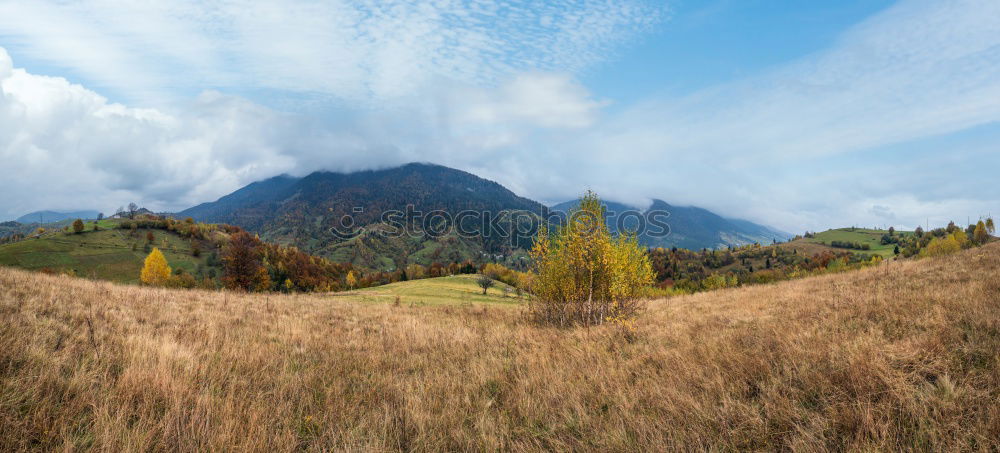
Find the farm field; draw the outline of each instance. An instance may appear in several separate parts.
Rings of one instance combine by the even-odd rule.
[[[1000,400],[1000,242],[941,258],[885,262],[876,268],[652,301],[633,324],[571,329],[539,327],[516,310],[485,309],[490,301],[440,300],[394,306],[394,296],[422,298],[421,285],[453,286],[457,295],[474,288],[461,278],[410,282],[345,296],[257,294],[147,288],[0,267],[0,450],[369,450],[808,450],[994,450],[1000,447],[1000,406],[983,402]]]

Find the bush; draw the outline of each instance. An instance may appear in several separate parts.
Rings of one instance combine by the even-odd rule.
[[[943,256],[960,251],[963,246],[964,233],[960,230],[944,238],[935,238],[920,252],[920,256],[925,257]],[[957,236],[961,233],[961,237]]]
[[[870,250],[870,245],[858,242],[848,241],[841,241],[835,240],[830,243],[831,247],[840,248],[862,250]]]

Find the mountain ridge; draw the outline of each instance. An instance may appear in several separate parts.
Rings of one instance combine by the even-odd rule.
[[[80,218],[85,220],[94,219],[101,213],[95,210],[66,211],[66,212],[47,210],[42,210],[29,213],[21,216],[13,221],[23,224],[44,223],[49,223]]]
[[[645,214],[658,211],[667,213],[667,217],[657,216],[663,222],[669,226],[669,234],[661,237],[649,228],[637,236],[640,244],[650,247],[674,247],[698,250],[705,248],[711,249],[788,240],[792,235],[768,226],[741,219],[723,217],[707,209],[695,206],[675,206],[659,199],[653,199],[649,207],[644,209],[613,201],[602,201],[608,214],[607,224],[612,233],[617,233],[622,226],[630,230],[635,230],[639,222],[621,215],[626,212],[635,212]],[[577,206],[579,200],[571,200],[556,204],[550,207],[554,212],[565,213]]]
[[[549,209],[538,202],[519,196],[497,183],[460,170],[428,163],[411,163],[398,167],[349,173],[318,171],[299,178],[283,175],[250,184],[213,202],[204,203],[178,213],[178,217],[190,217],[204,222],[233,224],[257,233],[267,240],[287,245],[294,245],[308,252],[352,262],[361,266],[383,268],[401,267],[412,260],[426,260],[424,256],[437,256],[441,253],[425,253],[428,247],[437,249],[426,241],[436,242],[448,239],[428,237],[424,227],[437,225],[421,224],[415,235],[407,237],[389,237],[379,234],[387,213],[412,211],[420,213],[445,212],[454,216],[463,210],[496,215],[510,211],[523,211],[544,217]],[[482,235],[479,247],[462,247],[465,251],[460,258],[471,259],[484,252],[508,251],[527,245],[522,243],[506,245],[487,231],[475,230]],[[349,217],[353,227],[365,227],[371,234],[345,237],[340,235],[343,223]],[[392,265],[384,259],[379,254],[394,256]]]

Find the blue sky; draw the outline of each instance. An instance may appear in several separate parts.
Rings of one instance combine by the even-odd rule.
[[[651,93],[663,92],[679,94],[731,81],[829,47],[844,30],[892,4],[889,0],[854,0],[832,1],[799,0],[779,1],[757,0],[719,0],[699,1],[687,0],[669,3],[665,22],[637,39],[615,59],[583,75],[582,80],[600,95],[624,103],[640,100]]]
[[[0,220],[38,209],[113,209],[134,200],[158,210],[173,210],[214,199],[248,183],[281,173],[302,174],[317,170],[351,171],[423,160],[453,166],[499,181],[519,194],[550,203],[570,199],[589,188],[610,199],[640,206],[657,197],[674,204],[692,204],[797,232],[852,224],[909,227],[1000,212],[995,178],[1000,159],[1000,5],[994,0],[886,0],[821,2],[800,0],[641,1],[565,0],[549,2],[434,1],[332,2],[305,1],[143,2],[108,0],[81,3],[0,1],[0,155],[6,195],[0,199]]]

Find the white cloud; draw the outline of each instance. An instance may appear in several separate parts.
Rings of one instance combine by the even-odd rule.
[[[495,84],[523,71],[575,71],[602,61],[620,44],[658,20],[664,6],[638,1],[570,0],[543,3],[527,1],[434,1],[398,0],[367,2],[286,0],[207,2],[189,0],[146,2],[103,0],[86,3],[49,1],[28,2],[0,1],[0,42],[32,58],[75,71],[96,89],[123,93],[128,101],[157,106],[180,91],[199,92],[205,89],[273,90],[321,94],[354,103],[405,98],[437,77],[479,86]]]
[[[0,0],[0,36],[15,52],[71,69],[99,91],[112,90],[157,109],[128,108],[60,79],[7,69],[0,105],[0,149],[8,196],[0,207],[10,217],[39,208],[95,207],[108,210],[132,198],[168,210],[216,198],[246,183],[283,172],[300,174],[319,169],[348,171],[426,160],[460,168],[497,180],[523,195],[546,201],[564,201],[590,188],[611,199],[641,204],[651,197],[691,204],[797,231],[840,225],[885,223],[889,214],[904,227],[925,219],[957,219],[1000,210],[991,169],[1000,165],[995,146],[1000,127],[1000,2],[990,0],[904,0],[844,33],[829,49],[742,80],[683,96],[654,95],[613,115],[603,110],[607,104],[574,79],[575,72],[601,61],[621,42],[649,23],[649,7],[624,2],[574,1],[537,6],[532,4],[380,2],[376,4],[235,2],[204,5],[193,2],[10,3]],[[280,113],[233,94],[277,92],[334,106],[318,115]],[[0,77],[10,65],[0,51]]]
[[[521,144],[538,131],[582,128],[594,122],[602,102],[592,100],[589,93],[567,76],[539,73],[525,74],[501,84],[497,91],[460,84],[426,97],[418,106],[393,110],[352,110],[333,123],[304,115],[278,112],[239,97],[208,90],[173,113],[164,110],[132,108],[110,102],[99,94],[61,78],[35,75],[15,68],[0,80],[0,155],[7,197],[0,201],[0,216],[10,218],[37,209],[95,208],[107,211],[133,200],[155,209],[176,210],[219,197],[248,183],[285,172],[303,174],[319,169],[347,171],[401,164],[412,161],[431,161],[465,167],[489,160],[499,148]],[[0,47],[0,69],[10,66],[8,56]]]
[[[11,58],[4,48],[0,48],[0,80],[4,79],[10,76],[13,67]]]
[[[991,0],[905,0],[846,32],[830,49],[746,79],[680,97],[654,96],[599,124],[581,136],[545,147],[548,161],[577,163],[564,170],[568,176],[554,179],[533,173],[521,177],[530,192],[552,199],[563,199],[579,192],[579,181],[586,181],[594,190],[625,201],[656,197],[680,203],[691,203],[793,229],[818,228],[844,222],[874,222],[879,219],[869,211],[873,204],[891,206],[898,217],[908,222],[931,211],[940,216],[984,213],[998,204],[998,196],[973,185],[981,183],[981,165],[997,164],[997,157],[967,159],[950,166],[948,176],[980,199],[965,196],[950,205],[928,201],[938,186],[923,183],[937,170],[933,164],[920,166],[920,172],[899,176],[896,166],[924,156],[914,153],[901,155],[895,162],[877,158],[893,146],[1000,124],[1000,2]],[[865,178],[892,180],[895,184],[870,187]],[[969,154],[946,144],[934,152]],[[879,202],[879,198],[900,199],[903,207]],[[863,207],[852,202],[859,198],[865,199]]]

